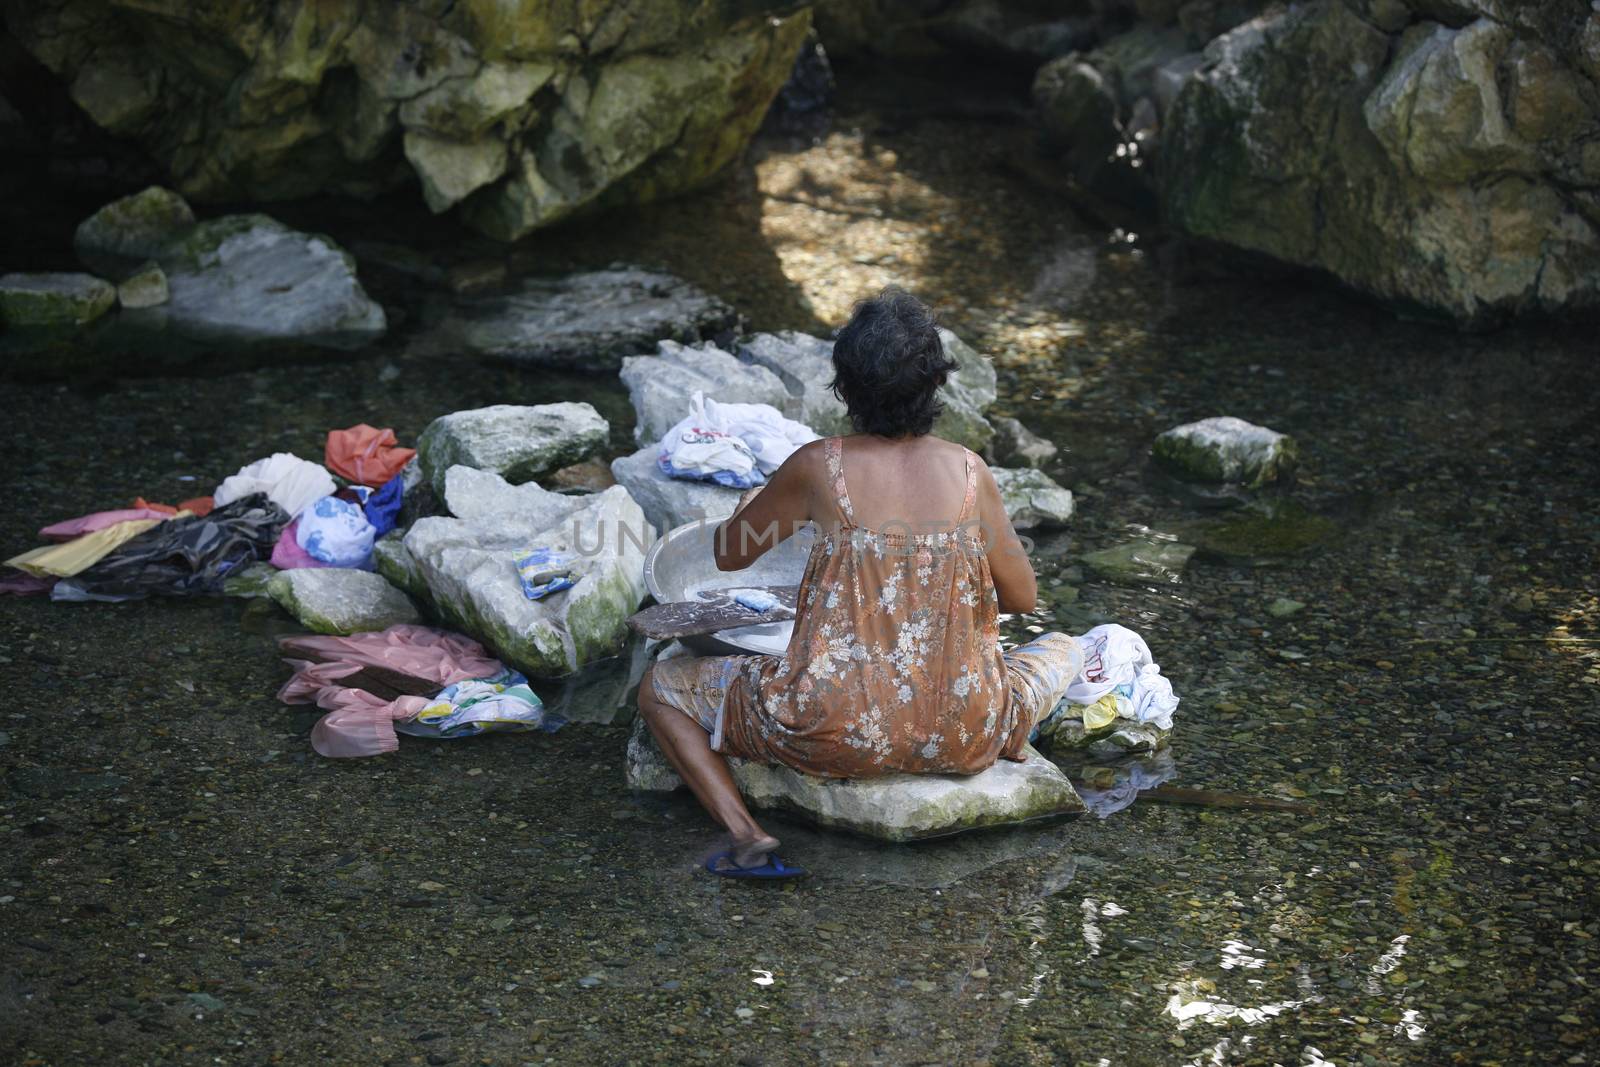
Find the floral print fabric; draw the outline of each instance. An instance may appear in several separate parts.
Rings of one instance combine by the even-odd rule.
[[[818,776],[858,778],[895,773],[977,773],[1001,758],[1019,759],[1033,724],[1036,685],[1010,671],[999,650],[997,601],[982,538],[970,524],[976,491],[975,456],[966,452],[966,489],[960,514],[952,531],[928,534],[866,529],[856,524],[845,485],[838,437],[825,443],[827,469],[841,520],[836,530],[818,534],[802,581],[793,636],[784,655],[669,660],[657,664],[654,675],[657,697],[697,717],[713,733],[712,747],[728,755],[781,764]],[[1013,699],[1017,682],[1028,690]]]

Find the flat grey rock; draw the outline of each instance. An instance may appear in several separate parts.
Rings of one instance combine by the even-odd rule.
[[[452,466],[461,465],[495,473],[514,483],[525,482],[593,455],[606,444],[610,427],[592,405],[575,401],[533,406],[499,405],[455,412],[435,419],[418,438],[418,458],[423,476],[438,495],[445,492],[445,474]]]
[[[116,289],[109,283],[89,274],[72,272],[46,272],[42,273],[13,273],[0,276],[0,323],[14,327],[80,326],[98,319],[116,304]]]
[[[1141,537],[1119,545],[1084,555],[1083,562],[1100,578],[1124,584],[1175,582],[1197,549],[1193,546],[1172,541]]]
[[[627,637],[626,620],[644,598],[643,558],[656,533],[623,486],[580,497],[551,493],[536,486],[515,487],[496,476],[455,468],[443,491],[472,517],[432,516],[419,519],[404,536],[403,545],[410,562],[387,548],[379,566],[400,572],[409,567],[425,586],[437,613],[451,626],[479,640],[506,663],[532,677],[551,678],[567,675],[590,663],[616,654]],[[522,589],[515,561],[536,546],[574,552],[580,577],[575,587],[537,600],[528,599]],[[485,478],[498,483],[505,501],[498,507],[489,502]]]
[[[729,761],[744,801],[756,810],[790,813],[821,826],[845,830],[876,839],[901,842],[950,835],[976,829],[1018,824],[1051,817],[1081,814],[1085,808],[1067,777],[1051,762],[1030,748],[1025,762],[1002,760],[977,775],[895,775],[869,779],[845,780],[814,778],[786,768],[739,760]],[[628,743],[625,763],[628,787],[641,791],[667,792],[683,784],[660,752],[643,721],[638,720]]]
[[[418,609],[406,595],[379,575],[360,570],[337,568],[301,568],[279,572],[267,582],[267,593],[309,629],[317,633],[342,635],[383,630],[393,625],[422,622]]]
[[[167,323],[178,332],[194,337],[221,341],[291,341],[336,348],[355,348],[382,335],[387,323],[382,308],[369,298],[358,281],[354,259],[329,238],[296,231],[263,214],[225,216],[195,225],[165,243],[155,257],[167,275],[170,299],[164,308]]]
[[[617,369],[625,356],[652,351],[661,339],[688,342],[700,341],[735,326],[738,315],[723,301],[674,276],[629,266],[557,277],[524,279],[514,294],[459,299],[431,344],[518,363],[603,369]]]
[[[991,462],[1000,466],[1040,468],[1056,457],[1059,450],[1055,444],[1027,429],[1019,420],[1009,417],[998,417],[989,419],[994,431],[987,454]]]
[[[660,342],[656,355],[624,358],[620,374],[636,413],[635,439],[644,444],[655,444],[674,425],[688,415],[692,396],[698,390],[717,402],[767,404],[782,411],[788,406],[789,391],[779,376],[769,369],[746,362],[710,343],[688,346],[669,340]]]
[[[1292,473],[1298,463],[1298,448],[1292,437],[1232,416],[1218,416],[1182,425],[1166,431],[1157,437],[1151,451],[1164,468],[1180,479],[1212,483],[1231,483],[1256,489]]]
[[[720,521],[733,513],[740,495],[739,490],[710,483],[671,478],[661,472],[657,462],[659,448],[652,443],[629,455],[612,460],[611,471],[618,484],[624,487],[643,510],[646,519],[659,530],[669,530],[686,523],[701,520]]]

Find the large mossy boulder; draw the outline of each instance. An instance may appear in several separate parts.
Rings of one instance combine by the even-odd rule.
[[[609,426],[592,405],[579,401],[530,406],[498,405],[454,412],[433,420],[418,439],[418,458],[422,475],[437,494],[444,494],[446,473],[458,465],[498,474],[511,483],[522,483],[584,459],[603,448],[609,436]]]
[[[265,4],[53,0],[7,4],[8,29],[36,58],[65,81],[73,98],[102,128],[137,141],[170,172],[182,194],[203,201],[279,200],[335,191],[365,196],[416,179],[433,211],[462,206],[467,220],[507,240],[594,206],[654,199],[702,184],[738,156],[782,85],[809,26],[809,10],[794,0],[717,4],[670,0],[551,4],[532,0],[465,0],[454,4],[368,3],[357,0]]]
[[[1259,488],[1291,475],[1298,464],[1298,447],[1294,439],[1283,433],[1231,416],[1216,416],[1172,428],[1159,435],[1152,444],[1152,456],[1170,473],[1182,480],[1209,483],[1234,484],[1249,488]]]
[[[169,242],[195,224],[196,218],[189,204],[179,194],[159,186],[151,186],[140,192],[108,203],[78,225],[74,237],[74,249],[84,262],[92,264],[102,260],[139,262],[156,258]]]
[[[67,272],[15,273],[0,276],[0,327],[67,327],[84,325],[94,321],[111,309],[116,304],[116,288],[107,282],[88,274]]]
[[[341,635],[383,630],[393,625],[422,622],[416,607],[406,595],[379,575],[359,570],[339,568],[305,568],[278,572],[267,582],[267,593],[308,629],[316,633]]]
[[[387,548],[378,561],[381,571],[398,573],[406,584],[420,580],[436,613],[451,626],[476,638],[508,664],[534,678],[565,676],[596,660],[616,654],[627,637],[626,620],[644,599],[643,558],[656,533],[625,489],[618,485],[597,494],[567,495],[547,491],[534,484],[514,486],[496,474],[457,465],[446,472],[442,498],[451,515],[420,518],[403,537],[404,555]],[[574,553],[578,580],[572,588],[536,600],[526,597],[515,561],[537,546]]]
[[[1524,5],[1404,1],[1409,18],[1391,18],[1373,6],[1315,0],[1271,11],[1209,42],[1201,65],[1178,91],[1161,133],[1161,191],[1167,218],[1191,234],[1324,271],[1400,307],[1448,316],[1465,326],[1479,328],[1518,314],[1600,305],[1600,95],[1582,30],[1595,22],[1589,4],[1574,0]]]
[[[754,809],[798,816],[817,825],[887,841],[905,842],[1083,813],[1084,806],[1066,775],[1047,759],[1028,748],[1025,762],[1002,760],[977,775],[894,775],[877,778],[848,780],[814,778],[782,766],[731,759],[734,779],[747,804]],[[641,719],[637,721],[626,750],[626,779],[631,790],[666,793],[683,786]]]

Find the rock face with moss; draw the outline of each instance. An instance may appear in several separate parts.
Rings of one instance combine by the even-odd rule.
[[[894,775],[871,779],[841,780],[810,777],[784,767],[732,759],[733,776],[747,804],[755,809],[796,815],[820,826],[850,831],[867,837],[903,842],[1083,813],[1084,806],[1067,777],[1050,761],[1028,748],[1026,762],[1001,761],[977,775]],[[640,719],[627,745],[626,772],[629,788],[641,791],[667,792],[683,786]]]
[[[51,327],[83,325],[93,321],[111,309],[116,304],[116,288],[107,282],[88,274],[64,272],[60,273],[16,273],[0,276],[0,325],[11,327]]]
[[[605,445],[609,431],[608,424],[591,405],[577,401],[533,406],[499,405],[450,413],[432,421],[417,441],[421,474],[439,495],[445,492],[447,472],[456,465],[492,472],[513,483],[521,483],[589,457]]]
[[[1485,0],[1310,0],[1272,8],[1231,28],[1184,19],[1199,3],[1139,5],[1147,21],[1094,49],[1055,60],[1039,72],[1034,91],[1048,127],[1064,137],[1078,177],[1104,193],[1117,183],[1158,197],[1167,220],[1193,235],[1322,271],[1402,309],[1448,316],[1472,328],[1519,314],[1600,305],[1600,17],[1586,0],[1516,4]],[[1247,16],[1256,4],[1212,5],[1213,12]]]
[[[550,492],[532,484],[515,486],[493,473],[456,465],[446,472],[442,497],[451,515],[420,518],[403,537],[403,554],[387,548],[378,561],[383,572],[393,571],[408,584],[421,581],[437,614],[450,626],[478,639],[508,664],[533,677],[556,678],[618,651],[627,635],[626,620],[644,598],[643,557],[655,534],[626,490],[618,485],[597,494],[572,496]],[[533,601],[522,590],[516,560],[537,546],[573,552],[578,581],[572,588]]]
[[[469,220],[489,234],[509,239],[593,206],[647,200],[695,186],[716,173],[742,150],[786,76],[809,25],[809,11],[793,0],[709,4],[680,0],[608,0],[582,4],[511,0],[374,4],[353,0],[192,3],[186,0],[3,0],[10,31],[67,84],[74,100],[104,129],[138,141],[168,168],[184,195],[207,201],[290,199],[332,189],[366,195],[414,178],[435,212],[460,206]]]
[[[339,635],[382,630],[392,625],[421,622],[417,608],[405,594],[378,575],[358,570],[338,568],[304,568],[278,572],[267,583],[267,593],[312,632]]]
[[[1166,469],[1181,479],[1203,482],[1236,484],[1250,488],[1259,488],[1293,473],[1298,461],[1298,448],[1292,437],[1232,416],[1217,416],[1178,426],[1159,435],[1152,446],[1152,454]]]

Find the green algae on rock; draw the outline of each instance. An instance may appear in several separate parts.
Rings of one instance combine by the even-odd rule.
[[[422,621],[417,608],[405,594],[377,574],[346,568],[300,568],[281,571],[267,582],[268,594],[308,629],[316,633],[340,635],[382,630],[394,625]]]
[[[527,406],[501,404],[444,414],[429,424],[417,441],[418,458],[423,476],[440,496],[444,495],[448,470],[458,465],[495,473],[513,484],[525,482],[592,456],[607,444],[609,426],[592,405],[580,401]]]
[[[138,193],[108,203],[80,223],[74,234],[74,247],[80,258],[92,265],[98,260],[140,261],[153,259],[161,253],[168,242],[195,224],[196,218],[189,204],[177,193],[159,186],[151,186]]]
[[[1182,425],[1159,434],[1152,447],[1152,454],[1171,474],[1186,480],[1243,485],[1248,488],[1258,488],[1292,474],[1298,463],[1298,445],[1289,436],[1232,416],[1218,416]]]
[[[1256,502],[1226,519],[1188,523],[1181,528],[1180,535],[1194,543],[1204,555],[1235,563],[1267,563],[1302,554],[1333,539],[1339,532],[1338,523],[1310,512],[1294,501],[1285,499],[1269,499]]]
[[[116,305],[116,288],[109,283],[86,273],[60,272],[56,273],[14,273],[0,276],[0,323],[8,327],[68,327],[85,325],[99,318]]]
[[[1083,563],[1100,578],[1123,584],[1139,584],[1176,581],[1196,551],[1195,547],[1168,539],[1141,537],[1119,545],[1083,555]]]

